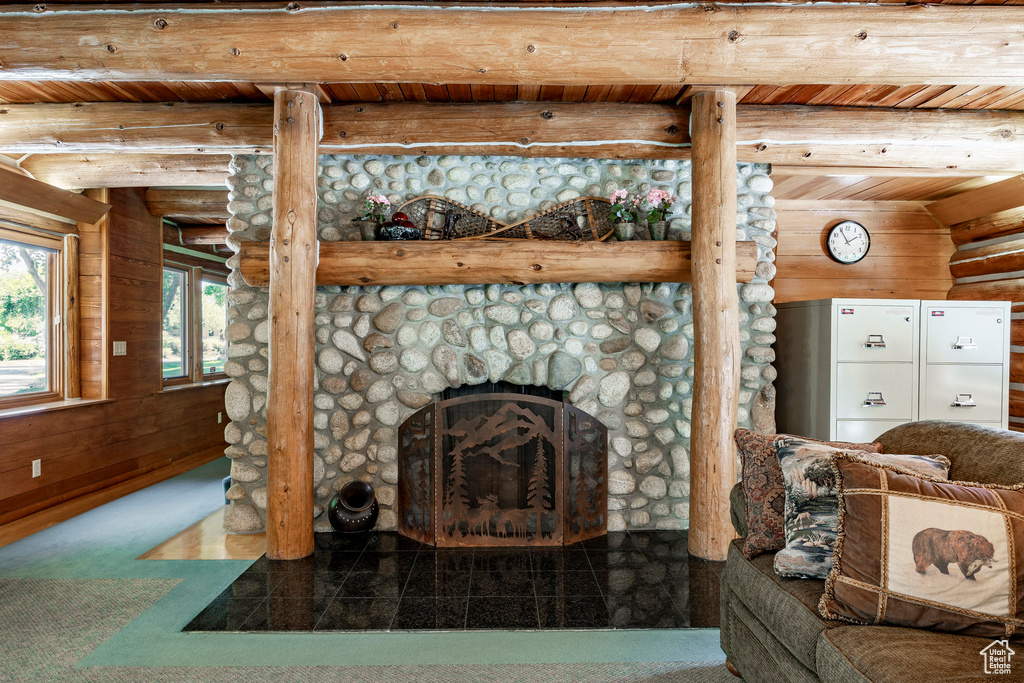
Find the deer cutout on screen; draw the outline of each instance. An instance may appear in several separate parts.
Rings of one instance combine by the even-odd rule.
[[[479,507],[470,510],[467,516],[468,530],[469,534],[477,533],[480,535],[490,535],[490,522],[493,516],[501,512],[498,503],[498,495],[491,494],[486,496],[483,500],[477,499]]]

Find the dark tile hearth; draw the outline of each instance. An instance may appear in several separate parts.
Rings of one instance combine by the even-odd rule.
[[[725,565],[688,557],[686,532],[651,532],[616,532],[567,547],[481,549],[429,547],[391,532],[352,536],[317,534],[315,555],[296,561],[257,560],[185,627],[185,631],[265,632],[270,631],[402,631],[494,629],[498,630],[694,628],[718,626],[718,580]]]

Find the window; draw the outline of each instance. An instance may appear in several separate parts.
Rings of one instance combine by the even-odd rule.
[[[183,378],[188,378],[190,374],[188,336],[187,331],[189,307],[188,302],[188,289],[189,271],[166,267],[163,271],[162,324],[162,375],[165,380]]]
[[[163,382],[169,385],[203,381],[223,375],[227,354],[227,283],[217,276],[205,273],[198,267],[166,265],[163,270],[162,323],[162,338],[161,357]]]
[[[226,329],[227,325],[227,297],[228,287],[226,283],[212,280],[207,275],[202,281],[202,334],[201,341],[204,375],[223,373],[227,355]]]
[[[62,395],[62,349],[60,321],[61,241],[56,238],[4,229],[0,229],[0,406],[7,407],[60,399]]]

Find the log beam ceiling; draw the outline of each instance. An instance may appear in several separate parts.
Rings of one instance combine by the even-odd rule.
[[[677,6],[519,7],[378,7],[224,4],[212,2],[168,9],[144,7],[114,14],[101,5],[15,7],[0,13],[0,34],[5,37],[0,79],[110,81],[213,80],[276,83],[355,82],[620,84],[658,85],[668,83],[734,85],[768,83],[780,85],[869,83],[883,85],[925,84],[1024,85],[1024,41],[1024,8],[1009,6],[838,6],[834,5],[681,7]]]
[[[585,103],[501,103],[487,104],[361,103],[324,106],[325,132],[320,153],[409,154],[508,154],[527,157],[580,156],[599,158],[690,158],[690,137],[685,118],[689,110],[668,105]],[[226,169],[226,154],[270,152],[272,108],[266,105],[221,103],[199,104],[92,103],[7,105],[0,110],[0,153],[33,155],[22,166],[43,178],[59,177],[63,186],[78,187],[89,175],[66,170],[76,162],[92,164],[95,175],[110,177],[97,167],[106,156],[153,154],[138,160],[139,172],[116,160],[110,162],[126,177],[120,184],[156,184],[160,172],[184,182],[214,175],[211,163]],[[801,106],[737,106],[737,155],[739,161],[769,163],[793,169],[851,168],[938,169],[951,174],[1006,172],[1019,173],[1024,167],[1024,112],[963,110],[937,111]],[[188,155],[196,164],[192,175],[174,155]],[[62,163],[55,153],[72,155]],[[217,162],[202,158],[216,154]]]

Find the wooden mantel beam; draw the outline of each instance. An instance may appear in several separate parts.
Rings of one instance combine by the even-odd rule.
[[[688,110],[672,106],[602,103],[499,103],[433,104],[408,102],[341,104],[324,107],[325,134],[319,148],[321,153],[409,154],[508,154],[528,157],[563,156],[603,158],[690,158],[690,135],[684,122]],[[1024,171],[1024,111],[921,111],[840,107],[746,105],[737,108],[737,150],[738,160],[817,169],[823,166],[938,169],[952,173],[999,170],[1016,173]],[[182,153],[200,158],[206,154],[271,152],[272,140],[268,130],[273,112],[269,106],[225,103],[195,104],[92,103],[7,105],[0,109],[0,153],[20,154]]]
[[[778,84],[822,83],[1024,85],[1024,8],[1011,6],[885,6],[607,5],[592,7],[432,7],[222,3],[208,2],[165,8],[142,6],[118,13],[102,5],[14,5],[0,13],[0,34],[5,38],[0,80],[150,81],[351,82],[630,84]]]
[[[454,241],[387,242],[321,242],[316,277],[318,285],[364,286],[377,285],[506,284],[571,283],[576,282],[690,282],[692,278],[690,243],[674,241],[657,242],[641,241],[604,243],[580,242],[458,240]],[[265,242],[246,242],[239,253],[239,266],[243,279],[251,286],[267,286],[269,279],[269,247]],[[737,245],[737,282],[748,282],[753,278],[757,255],[756,243],[742,242]]]

